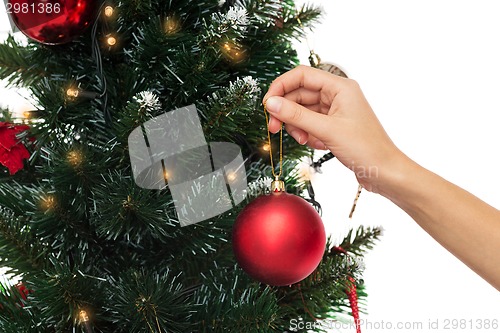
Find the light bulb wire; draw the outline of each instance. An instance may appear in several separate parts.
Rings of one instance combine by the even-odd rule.
[[[97,38],[98,19],[96,19],[93,25],[92,30],[91,39],[92,37],[92,57],[96,63],[97,74],[100,81],[102,85],[102,93],[97,97],[102,98],[102,104],[104,116],[105,124],[110,125],[112,121],[110,111],[107,106],[108,104],[107,81],[105,75],[103,67],[102,56],[98,39]],[[100,7],[98,11],[98,17],[100,17],[106,2],[103,2]]]

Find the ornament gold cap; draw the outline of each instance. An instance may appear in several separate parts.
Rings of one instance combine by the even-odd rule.
[[[271,191],[272,193],[279,192],[285,192],[285,186],[284,181],[280,180],[277,176],[274,181],[271,182]]]

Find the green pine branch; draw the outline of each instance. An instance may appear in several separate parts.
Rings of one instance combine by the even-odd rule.
[[[339,246],[349,253],[361,256],[367,251],[372,249],[378,239],[379,240],[383,233],[383,229],[380,227],[361,227],[355,230],[354,229],[350,230],[348,234],[343,241]]]
[[[0,106],[0,122],[12,122],[12,116],[11,112],[7,109]]]
[[[25,332],[28,333],[40,333],[40,330],[38,326],[33,312],[25,310],[25,308],[29,302],[24,299],[27,295],[22,295],[21,291],[15,286],[0,281],[0,331],[7,333]],[[46,331],[47,333],[51,333],[51,331]]]
[[[155,272],[147,272],[143,269],[127,271],[107,288],[108,300],[105,305],[106,315],[109,321],[113,323],[123,332],[139,333],[148,328],[153,331],[179,333],[188,332],[192,326],[192,313],[189,298],[193,291],[183,286],[181,275],[175,275],[168,269],[161,273]]]
[[[275,294],[271,288],[262,286],[254,282],[240,269],[236,267],[219,267],[215,263],[213,269],[202,274],[202,284],[195,292],[193,301],[197,309],[193,317],[196,324],[196,332],[227,332],[229,327],[233,332],[247,332],[251,333],[270,332],[279,332],[281,328],[281,312]]]
[[[46,72],[40,69],[30,61],[31,59],[31,49],[22,46],[16,42],[13,36],[9,36],[3,44],[0,44],[0,79],[8,81],[11,85],[27,87],[36,82],[41,78],[45,76]]]
[[[17,218],[10,209],[4,207],[0,207],[0,250],[1,248],[0,264],[9,268],[10,273],[15,274],[34,272],[45,268],[45,260],[44,256],[47,254],[42,243],[31,231],[29,224],[29,219],[21,216]]]

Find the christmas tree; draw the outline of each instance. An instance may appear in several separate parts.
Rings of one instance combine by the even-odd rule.
[[[237,214],[251,201],[266,190],[271,173],[265,116],[261,104],[263,93],[274,78],[297,65],[298,61],[291,44],[319,19],[321,11],[313,6],[296,7],[291,0],[190,1],[186,0],[120,0],[96,4],[95,17],[86,30],[71,30],[72,40],[60,42],[61,35],[45,30],[46,43],[32,40],[25,45],[10,37],[0,47],[0,78],[8,81],[11,88],[28,88],[37,109],[25,113],[23,119],[13,119],[4,111],[0,122],[0,265],[22,280],[17,286],[0,281],[0,332],[248,332],[325,331],[321,325],[296,325],[330,319],[343,319],[351,310],[356,317],[357,297],[365,298],[359,257],[372,246],[380,229],[361,228],[351,231],[340,244],[327,243],[322,261],[313,273],[301,282],[285,287],[268,286],[252,279],[236,263],[231,244],[231,232]],[[133,130],[171,110],[180,109],[195,104],[206,141],[235,143],[241,148],[248,184],[245,199],[231,209],[195,224],[182,227],[168,181],[171,176],[165,168],[165,187],[153,190],[137,186],[129,153],[129,137]],[[284,134],[284,173],[287,192],[303,195],[318,208],[309,181],[301,178],[297,171],[300,161],[313,155],[313,151]],[[91,5],[94,0],[81,0],[80,4]]]

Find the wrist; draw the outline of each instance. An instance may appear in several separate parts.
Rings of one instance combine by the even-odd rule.
[[[361,183],[367,190],[381,195],[393,201],[397,200],[406,187],[411,187],[411,182],[414,177],[419,171],[424,169],[395,147],[395,151],[385,156],[384,162],[379,164],[377,172],[371,178],[368,184]]]

